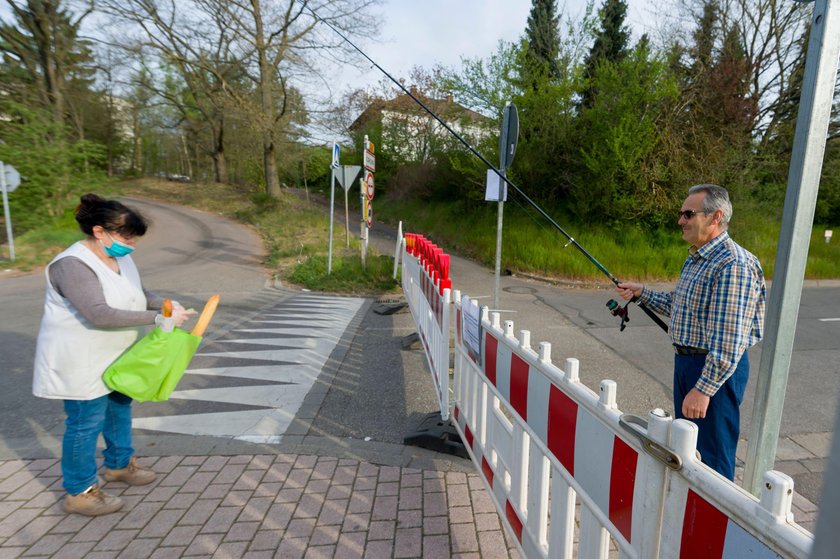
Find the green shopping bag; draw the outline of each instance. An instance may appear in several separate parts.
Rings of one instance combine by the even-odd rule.
[[[203,338],[177,328],[170,332],[165,332],[156,326],[148,335],[138,341],[105,370],[103,374],[104,383],[112,389],[126,395],[139,402],[148,401],[166,401],[180,380]]]

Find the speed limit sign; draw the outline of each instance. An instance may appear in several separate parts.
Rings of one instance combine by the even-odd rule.
[[[368,171],[365,174],[365,192],[368,199],[371,200],[374,198],[374,189],[375,191],[374,182],[374,177],[372,172]]]

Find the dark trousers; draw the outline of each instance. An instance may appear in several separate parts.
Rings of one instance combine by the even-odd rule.
[[[734,479],[736,449],[740,430],[740,407],[749,376],[749,359],[745,351],[732,375],[711,399],[705,418],[688,419],[699,426],[697,449],[700,453],[702,462],[730,480]],[[675,356],[674,379],[674,395],[675,417],[685,419],[682,413],[682,403],[684,398],[695,385],[701,374],[705,363],[706,355],[677,355]]]

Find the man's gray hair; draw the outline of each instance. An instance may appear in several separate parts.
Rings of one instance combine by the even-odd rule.
[[[697,193],[706,193],[703,203],[703,211],[711,213],[718,209],[722,210],[722,214],[721,227],[727,228],[733,212],[728,192],[726,189],[718,185],[710,184],[700,184],[690,187],[688,191],[689,195]]]

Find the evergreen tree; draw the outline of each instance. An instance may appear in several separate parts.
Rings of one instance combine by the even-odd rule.
[[[556,0],[533,0],[531,10],[528,18],[525,36],[527,41],[527,58],[530,67],[541,74],[546,74],[552,78],[559,77],[558,57],[560,52],[559,35],[559,17],[557,13]]]
[[[600,29],[596,35],[593,45],[585,61],[585,75],[587,83],[582,93],[582,107],[591,107],[597,91],[597,85],[594,79],[598,65],[607,62],[617,63],[622,61],[628,56],[628,47],[630,36],[630,29],[624,24],[627,12],[627,4],[625,0],[605,0],[605,4],[599,11]]]

